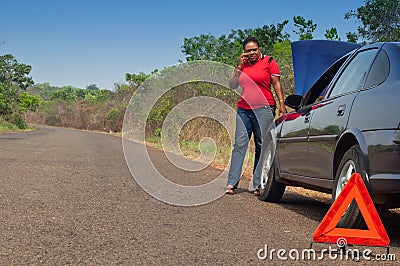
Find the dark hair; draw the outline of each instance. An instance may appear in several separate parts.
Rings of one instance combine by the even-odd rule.
[[[245,47],[249,42],[253,42],[257,44],[258,48],[259,47],[259,43],[258,39],[257,39],[254,37],[250,36],[246,38],[243,42],[243,49],[245,49]]]

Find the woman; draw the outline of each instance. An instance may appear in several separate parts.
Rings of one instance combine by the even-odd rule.
[[[243,163],[251,136],[253,133],[255,145],[255,155],[253,173],[253,179],[254,195],[258,196],[261,177],[261,167],[257,167],[260,156],[263,136],[270,125],[274,121],[275,113],[277,106],[271,90],[271,84],[279,101],[278,104],[279,111],[283,114],[287,113],[284,103],[284,99],[280,82],[280,73],[278,65],[272,57],[262,55],[259,49],[259,43],[257,39],[253,37],[248,37],[243,42],[243,52],[240,56],[236,67],[232,76],[229,81],[229,88],[234,89],[240,85],[242,89],[241,97],[237,104],[236,128],[235,135],[235,142],[231,157],[231,161],[226,191],[227,194],[234,194],[239,183],[242,170]]]

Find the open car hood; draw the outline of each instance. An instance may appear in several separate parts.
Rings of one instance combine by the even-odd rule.
[[[294,74],[295,90],[296,94],[303,95],[303,96],[319,77],[336,61],[344,55],[353,50],[362,46],[354,43],[328,40],[306,40],[304,41],[296,41],[291,43]]]

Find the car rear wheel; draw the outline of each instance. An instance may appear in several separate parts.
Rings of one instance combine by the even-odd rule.
[[[354,145],[346,151],[340,163],[336,173],[335,181],[333,189],[332,197],[332,201],[335,201],[347,183],[353,173],[359,173],[362,177],[365,183],[366,179],[366,169],[364,159],[359,145]],[[353,200],[348,207],[346,211],[343,215],[337,226],[338,227],[349,228],[362,227],[363,218],[355,200]]]

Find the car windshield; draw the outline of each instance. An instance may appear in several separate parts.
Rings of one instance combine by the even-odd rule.
[[[309,105],[320,101],[324,98],[326,92],[329,85],[337,72],[346,60],[350,55],[348,54],[337,61],[327,70],[324,73],[314,84],[308,92],[305,97],[305,105]]]

